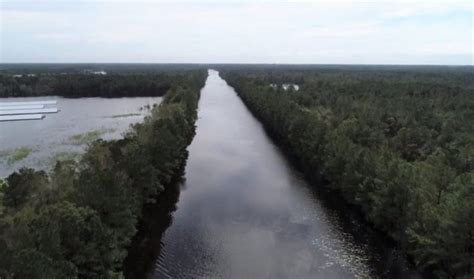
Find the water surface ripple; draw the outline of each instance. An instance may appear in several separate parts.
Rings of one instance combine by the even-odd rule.
[[[176,210],[173,214],[171,226],[165,232],[161,242],[161,250],[153,270],[148,273],[148,278],[332,278],[411,277],[410,273],[395,263],[397,257],[392,250],[379,252],[374,249],[369,232],[355,239],[354,233],[347,232],[347,228],[367,230],[360,223],[342,218],[339,213],[324,206],[298,172],[293,169],[279,150],[268,137],[262,126],[250,113],[231,87],[216,72],[211,70],[206,84],[202,91],[197,124],[197,134],[189,148],[190,155],[185,170],[185,179]]]

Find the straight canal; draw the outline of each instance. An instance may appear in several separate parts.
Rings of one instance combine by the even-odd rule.
[[[180,185],[179,193],[170,195],[174,200],[162,231],[155,234],[155,241],[148,240],[147,248],[156,251],[139,257],[153,261],[144,276],[148,278],[419,278],[417,274],[408,268],[403,257],[391,244],[361,221],[356,215],[318,194],[290,164],[283,154],[270,139],[262,126],[248,110],[231,87],[222,79],[216,71],[210,70],[208,79],[201,93],[197,124],[197,133],[189,149],[189,156],[185,170],[185,180]],[[156,221],[163,216],[155,216]]]

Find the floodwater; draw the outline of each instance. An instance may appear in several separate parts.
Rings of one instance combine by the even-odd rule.
[[[197,122],[197,133],[189,149],[189,156],[185,170],[185,181],[181,184],[180,193],[171,195],[174,206],[169,205],[168,219],[156,213],[155,220],[166,223],[164,231],[156,231],[159,241],[149,236],[141,243],[149,243],[147,249],[154,249],[157,253],[146,251],[141,259],[149,255],[154,262],[148,270],[142,270],[146,278],[418,278],[417,274],[406,267],[405,259],[384,239],[347,211],[341,211],[336,201],[326,202],[305,181],[300,173],[292,168],[281,152],[268,137],[262,126],[250,113],[231,87],[216,72],[211,70],[206,84],[202,91]]]
[[[98,137],[108,140],[120,138],[132,123],[141,122],[149,110],[140,108],[147,106],[152,106],[161,102],[161,97],[115,98],[88,98],[70,99],[58,97],[28,97],[26,98],[0,98],[0,102],[52,100],[57,100],[57,107],[60,111],[54,114],[45,114],[46,117],[42,120],[0,122],[0,177],[3,177],[22,167],[32,167],[42,169],[49,169],[57,159],[66,159],[75,158],[79,154],[83,152],[88,142]],[[18,149],[26,149],[32,152],[25,158],[20,160],[11,160]]]

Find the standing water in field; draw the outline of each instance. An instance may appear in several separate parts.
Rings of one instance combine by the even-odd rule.
[[[185,181],[182,185],[178,203],[170,221],[166,221],[169,227],[164,233],[160,243],[153,248],[160,252],[154,266],[148,271],[147,278],[318,278],[417,277],[404,267],[396,250],[374,248],[385,244],[356,219],[340,217],[341,213],[334,209],[327,208],[297,171],[292,168],[279,150],[267,136],[262,126],[249,112],[233,90],[216,72],[211,70],[206,85],[202,91],[197,124],[197,134],[189,148],[189,157],[185,171]]]
[[[127,130],[131,124],[143,121],[144,116],[149,113],[148,108],[161,102],[161,97],[111,98],[80,98],[70,99],[58,97],[26,97],[24,98],[0,98],[0,102],[28,102],[44,100],[57,100],[56,107],[61,110],[57,113],[48,115],[42,120],[0,122],[0,178],[8,175],[12,172],[22,167],[30,167],[42,169],[49,169],[57,160],[72,159],[77,158],[84,150],[88,143],[99,138],[107,139],[116,139],[121,137],[123,132]]]

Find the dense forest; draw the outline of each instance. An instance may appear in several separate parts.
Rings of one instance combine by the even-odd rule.
[[[98,72],[102,71],[113,74],[136,74],[163,73],[174,74],[185,71],[196,70],[204,70],[208,69],[208,65],[201,64],[197,64],[155,63],[2,63],[0,66],[0,72],[6,74],[50,74],[73,73]]]
[[[201,78],[200,73],[207,69],[201,65],[183,64],[64,64],[0,64],[0,97],[23,97],[46,96],[59,96],[71,98],[84,97],[127,97],[150,96],[163,96],[172,86],[178,86],[191,80],[198,82]]]
[[[206,71],[195,71],[160,79],[155,76],[140,77],[130,76],[124,79],[123,83],[132,82],[132,86],[142,86],[141,80],[163,84],[170,82],[163,102],[152,110],[142,123],[133,125],[123,139],[111,141],[99,140],[91,144],[79,162],[71,161],[57,162],[53,170],[49,173],[32,169],[22,169],[8,176],[4,181],[0,181],[0,278],[122,278],[122,264],[133,236],[144,205],[156,202],[158,196],[169,185],[176,175],[180,174],[187,157],[187,147],[194,136],[199,94],[206,77]],[[83,79],[93,84],[98,83],[99,92],[111,92],[104,90],[114,86],[114,78],[105,82],[110,77],[72,76],[60,81],[70,85],[76,82],[80,90],[73,89],[67,92],[79,92],[87,86],[82,83]]]
[[[237,66],[218,66],[222,76],[237,92],[252,112],[259,118],[270,133],[289,153],[303,172],[318,185],[325,185],[325,189],[341,196],[363,214],[368,222],[394,239],[408,254],[419,268],[441,278],[454,277],[472,278],[474,274],[474,75],[471,67],[391,67],[335,66],[331,67],[289,66]],[[283,88],[282,84],[295,84],[300,86]]]

